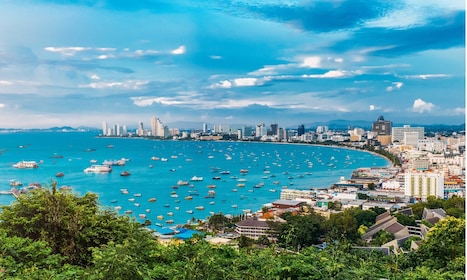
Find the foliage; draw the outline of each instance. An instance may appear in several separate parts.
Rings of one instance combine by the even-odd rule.
[[[414,241],[418,241],[422,239],[418,236],[412,236],[410,237],[404,242],[403,247],[406,250],[410,250],[410,248],[413,240]]]
[[[278,232],[278,244],[286,248],[290,248],[296,250],[318,243],[320,236],[324,234],[322,226],[324,221],[323,217],[313,212],[313,211],[306,215],[294,215],[287,213],[281,217],[288,222],[279,225]]]
[[[415,218],[409,216],[401,213],[393,213],[392,216],[396,217],[398,222],[403,225],[406,226],[415,226],[417,225],[415,219]]]
[[[395,238],[394,234],[384,230],[381,230],[379,231],[373,235],[372,239],[371,244],[375,246],[380,246],[391,241]]]
[[[113,241],[119,242],[139,231],[140,225],[135,222],[131,222],[128,217],[118,215],[112,211],[98,208],[97,195],[88,193],[81,197],[75,195],[69,192],[56,190],[56,185],[53,181],[51,189],[39,189],[20,196],[17,201],[8,206],[3,206],[0,215],[0,228],[6,232],[6,236],[28,238],[34,241],[45,241],[51,249],[53,254],[58,254],[63,257],[62,262],[78,265],[88,265],[93,255],[89,248],[99,247]]]
[[[425,240],[421,243],[417,253],[418,260],[428,267],[436,269],[444,268],[457,262],[459,262],[459,258],[462,258],[465,262],[465,220],[453,217],[448,217],[436,223],[429,231]]]
[[[337,240],[347,240],[351,242],[354,242],[361,238],[358,232],[359,225],[357,220],[352,214],[353,210],[347,209],[342,212],[336,213],[331,214],[329,219],[325,223],[328,234],[327,233],[327,238],[330,242]]]

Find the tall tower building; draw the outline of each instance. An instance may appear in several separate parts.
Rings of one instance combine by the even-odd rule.
[[[203,133],[207,133],[208,127],[207,129],[207,124],[205,123],[203,123],[202,128]]]
[[[107,122],[103,122],[102,129],[102,134],[103,136],[107,136],[108,129],[108,125]]]
[[[298,136],[300,136],[304,134],[305,133],[305,129],[303,124],[301,125],[299,125],[297,131]]]
[[[138,136],[144,136],[144,131],[143,122],[140,121],[138,124],[137,133]]]
[[[278,124],[276,123],[272,123],[270,126],[271,131],[271,135],[276,136],[279,134],[278,129]]]
[[[392,124],[391,121],[384,120],[384,118],[382,115],[378,117],[377,121],[373,122],[372,127],[372,132],[375,132],[377,136],[386,135],[391,135]]]
[[[158,124],[158,118],[157,120],[156,116],[152,116],[151,121],[151,135],[153,136],[157,136]]]

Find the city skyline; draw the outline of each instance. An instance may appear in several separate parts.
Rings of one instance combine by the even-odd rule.
[[[219,124],[250,124],[279,122],[284,128],[307,123],[340,120],[357,121],[362,120],[373,121],[380,115],[396,123],[419,124],[465,124],[465,2],[459,0],[447,2],[411,0],[399,1],[267,1],[173,1],[150,0],[139,3],[105,0],[80,0],[2,1],[0,12],[0,28],[3,38],[0,48],[0,128],[44,128],[56,126],[100,126],[105,119],[118,123],[135,124],[155,114],[166,124],[184,121]]]

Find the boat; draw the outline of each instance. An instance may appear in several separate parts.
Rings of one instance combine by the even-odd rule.
[[[219,173],[225,175],[227,174],[230,174],[230,171],[226,170],[222,171]]]
[[[143,195],[140,193],[135,193],[134,196],[136,197],[140,197]]]
[[[128,194],[128,190],[126,189],[120,189],[121,193],[124,194]]]
[[[58,177],[63,177],[65,174],[62,172],[58,172],[58,174],[57,172],[55,176]]]
[[[210,205],[214,205],[216,203],[214,201],[210,201],[209,203]]]
[[[246,169],[242,169],[241,168],[240,173],[248,173],[248,170]]]
[[[156,198],[151,198],[147,201],[151,202],[155,202],[156,200]]]
[[[169,160],[166,158],[161,158],[161,161],[166,162]]]
[[[148,208],[144,210],[148,213],[149,213],[152,211]]]
[[[220,176],[216,176],[211,179],[215,180],[219,180],[222,178]]]
[[[164,216],[160,215],[158,215],[157,218],[159,220],[163,220],[164,218]]]
[[[104,160],[103,165],[116,166],[124,166],[126,163],[126,161],[122,159],[118,160]]]
[[[118,211],[122,209],[122,207],[121,206],[117,206],[113,208],[117,211]]]
[[[13,165],[14,168],[23,169],[39,168],[37,162],[33,161],[21,161]]]
[[[112,170],[111,166],[105,165],[91,165],[91,166],[85,169],[84,170],[85,173],[108,173],[112,171]]]
[[[169,224],[173,224],[174,222],[174,220],[167,220],[166,223]]]
[[[173,216],[175,214],[172,212],[168,212],[167,215],[169,216]]]
[[[186,210],[186,213],[191,214],[193,214],[193,210]]]
[[[243,183],[239,183],[235,186],[240,187],[245,187],[245,184]]]
[[[276,189],[269,189],[270,192],[276,192]]]
[[[205,209],[204,206],[196,206],[195,209],[198,210],[204,210]]]
[[[132,210],[127,210],[123,213],[128,214],[132,214]]]
[[[119,202],[115,199],[113,200],[111,200],[110,203],[115,203]]]
[[[171,197],[174,198],[178,198],[179,197],[178,194],[171,194]]]
[[[235,189],[232,189],[232,192],[237,192],[239,190]]]
[[[134,198],[130,198],[128,199],[130,202],[134,202],[136,200]]]
[[[165,204],[164,207],[169,208],[170,206],[170,204]]]
[[[216,188],[216,185],[208,185],[207,188],[214,189],[212,188]]]
[[[238,206],[234,204],[235,205],[230,206],[233,208],[237,208]]]
[[[177,183],[178,186],[184,186],[189,185],[189,182],[187,181],[179,180]]]
[[[187,196],[186,195],[185,200],[192,200],[193,198],[193,197],[189,195],[190,196]]]
[[[120,176],[127,176],[131,175],[131,173],[127,171],[124,171],[120,173]]]
[[[139,218],[144,219],[146,219],[146,214],[139,214]]]
[[[151,160],[156,161],[160,159],[161,158],[153,156],[152,158],[151,156]]]
[[[203,177],[200,177],[194,176],[189,180],[192,181],[203,181]]]
[[[10,182],[10,186],[15,187],[24,185],[20,182],[15,180],[13,180]]]
[[[213,190],[209,190],[208,193],[209,194],[214,195],[217,193]]]

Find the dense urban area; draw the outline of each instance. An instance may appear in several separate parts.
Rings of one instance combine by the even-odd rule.
[[[12,205],[2,207],[0,218],[0,278],[11,279],[465,279],[465,131],[425,131],[424,127],[405,125],[398,127],[382,116],[372,123],[371,130],[355,127],[345,130],[335,130],[322,125],[312,129],[299,126],[295,129],[280,128],[275,122],[268,127],[263,124],[234,128],[227,125],[215,125],[209,130],[206,124],[199,130],[168,129],[158,118],[152,117],[150,129],[145,129],[140,122],[135,132],[128,132],[125,126],[103,124],[102,137],[145,137],[153,139],[224,141],[259,141],[329,145],[345,148],[360,149],[379,154],[387,158],[393,165],[386,167],[355,169],[350,178],[342,178],[327,189],[301,189],[285,188],[281,190],[280,198],[255,211],[247,212],[239,216],[215,214],[207,220],[188,225],[168,227],[155,231],[146,228],[153,222],[147,220],[143,225],[130,218],[99,206],[97,195],[87,193],[83,197],[55,187],[35,190],[20,196]]]

